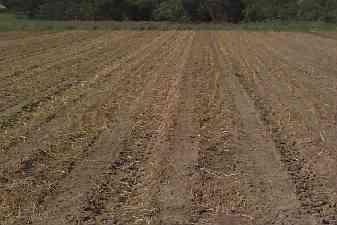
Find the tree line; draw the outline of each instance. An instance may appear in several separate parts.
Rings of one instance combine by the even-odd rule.
[[[60,20],[127,20],[146,21],[150,20],[161,21],[191,21],[195,22],[208,21],[225,21],[229,22],[250,21],[262,21],[275,20],[292,21],[296,20],[305,21],[314,21],[337,22],[337,0],[237,0],[2,0],[2,3],[10,9],[26,14],[30,18]]]

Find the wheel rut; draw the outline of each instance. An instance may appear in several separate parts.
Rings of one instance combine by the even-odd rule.
[[[207,31],[137,32],[70,32],[38,35],[18,34],[0,34],[0,48],[11,54],[0,59],[0,70],[5,80],[0,85],[0,224],[69,225],[141,225],[337,225],[337,195],[335,139],[337,119],[335,103],[336,87],[333,64],[337,54],[328,47],[334,46],[334,41],[309,34],[289,33],[259,33]],[[15,58],[19,59],[9,68],[3,67],[1,63]],[[320,62],[316,61],[326,54],[326,58]],[[310,49],[305,48],[306,44],[313,45]],[[50,42],[39,46],[40,41]],[[317,39],[321,45],[314,45]]]
[[[98,68],[103,67],[104,69],[99,72],[95,72],[96,75],[85,80],[79,83],[69,83],[65,87],[61,87],[61,90],[54,88],[57,94],[54,93],[43,97],[41,101],[37,101],[32,103],[22,104],[22,107],[16,106],[13,111],[2,115],[2,116],[7,115],[7,117],[4,117],[2,122],[3,126],[2,129],[5,131],[7,140],[2,147],[3,151],[12,147],[19,141],[15,139],[11,141],[8,137],[12,132],[28,138],[27,133],[35,127],[39,127],[43,124],[47,123],[55,118],[56,115],[75,104],[85,97],[88,97],[96,92],[90,92],[90,90],[94,90],[98,87],[104,85],[110,78],[111,73],[117,72],[120,67],[123,63],[127,63],[144,49],[148,48],[150,45],[144,45],[137,54],[133,52],[133,56],[129,55],[125,55],[125,49],[121,53],[122,59],[115,62],[112,66],[110,61],[103,64],[99,64],[88,72],[88,74]],[[162,36],[161,39],[155,40],[155,43],[163,38]],[[21,123],[25,125],[23,130]],[[26,112],[21,109],[23,106]],[[99,92],[104,92],[104,90],[99,90]],[[38,112],[44,112],[42,115]],[[13,126],[13,131],[10,130]]]
[[[84,122],[83,127],[87,123],[88,129],[97,129],[97,133],[91,137],[95,141],[89,145],[87,151],[80,154],[84,156],[77,158],[75,164],[71,164],[72,169],[71,173],[67,177],[63,179],[62,183],[72,184],[70,180],[74,179],[79,180],[78,185],[74,186],[69,186],[59,185],[50,197],[47,196],[47,202],[59,199],[57,196],[62,193],[63,189],[76,189],[80,188],[89,189],[86,185],[91,173],[94,173],[105,167],[108,163],[107,158],[103,159],[104,155],[113,157],[114,153],[110,153],[109,142],[113,147],[112,141],[118,143],[119,139],[126,135],[132,123],[128,125],[128,118],[123,119],[124,115],[120,113],[129,111],[128,107],[133,104],[138,105],[140,103],[135,103],[133,99],[137,96],[137,93],[142,93],[143,85],[153,82],[150,76],[153,72],[165,59],[168,49],[181,42],[184,36],[179,37],[170,35],[171,39],[166,39],[166,44],[147,52],[148,56],[138,61],[132,62],[120,72],[122,76],[122,82],[118,84],[118,89],[111,88],[116,86],[111,83],[106,86],[104,91],[99,91],[103,94],[109,94],[99,101],[100,105],[92,105],[91,108],[93,114],[91,115],[90,111],[84,114],[90,121],[95,122],[96,118],[107,117],[107,121],[101,121],[96,125],[90,125],[90,122]],[[89,99],[94,102],[102,96],[98,95],[94,95]],[[133,78],[127,75],[133,70]],[[108,137],[112,135],[116,137],[110,141]],[[159,61],[151,60],[156,56]],[[116,131],[108,132],[111,128]],[[101,150],[106,150],[105,155]],[[128,102],[128,104],[122,104],[122,102]],[[49,172],[52,172],[52,164]],[[59,143],[61,149],[63,144]],[[83,147],[80,151],[87,149]],[[164,51],[158,55],[159,51]],[[103,104],[106,100],[107,105]],[[97,114],[97,108],[100,109]],[[86,158],[90,158],[87,162]],[[170,59],[173,59],[171,54]],[[84,137],[79,137],[79,140]],[[148,60],[152,61],[150,64]],[[80,175],[78,178],[76,174]],[[84,180],[80,181],[82,177]]]
[[[325,185],[323,180],[317,176],[314,169],[308,161],[303,157],[303,153],[296,146],[296,142],[290,141],[291,134],[287,133],[283,126],[276,119],[273,109],[274,105],[269,102],[262,93],[263,88],[256,82],[256,78],[250,78],[251,75],[244,72],[237,72],[236,77],[254,104],[260,115],[262,121],[269,130],[271,136],[280,155],[283,166],[287,171],[291,180],[295,187],[295,191],[297,198],[301,205],[301,209],[302,213],[308,213],[314,216],[318,224],[336,224],[336,205],[329,196],[322,189]],[[248,64],[247,66],[252,68],[252,65]],[[245,66],[240,65],[243,69]]]

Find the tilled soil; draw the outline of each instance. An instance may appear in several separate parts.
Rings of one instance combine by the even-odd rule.
[[[337,41],[335,33],[270,33],[169,31],[115,32],[76,32],[57,33],[0,33],[0,225],[36,224],[41,225],[96,225],[126,225],[130,224],[173,225],[209,224],[222,225],[337,225]]]

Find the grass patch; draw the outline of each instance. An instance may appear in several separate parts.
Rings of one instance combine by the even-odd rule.
[[[287,31],[304,32],[327,31],[336,31],[336,24],[331,24],[320,22],[284,22],[276,21],[253,23],[230,24],[228,23],[185,23],[163,22],[146,22],[124,21],[120,22],[116,21],[58,21],[36,20],[32,20],[25,18],[22,16],[18,17],[13,14],[7,13],[0,13],[0,31],[55,31],[78,30],[227,30],[250,31]]]
[[[308,32],[329,31],[337,31],[337,26],[336,24],[321,22],[294,22],[274,21],[269,21],[269,22],[247,23],[243,23],[239,25],[241,30],[254,31],[272,31],[279,32],[283,31],[292,32]]]

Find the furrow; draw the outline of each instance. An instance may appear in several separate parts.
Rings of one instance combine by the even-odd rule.
[[[239,71],[236,75],[242,85],[253,102],[260,114],[265,126],[269,128],[271,136],[281,157],[282,164],[287,171],[295,187],[296,193],[301,204],[302,210],[315,216],[319,224],[336,224],[336,204],[333,199],[329,189],[327,186],[326,181],[317,175],[312,163],[307,160],[304,149],[299,147],[299,140],[294,139],[297,131],[292,129],[296,122],[301,126],[300,121],[291,121],[291,116],[287,124],[282,121],[277,112],[281,113],[280,104],[275,100],[278,98],[271,98],[273,94],[266,95],[269,87],[260,80],[260,74],[264,72],[259,70],[259,74],[251,71],[255,68],[248,59],[242,60],[248,64],[242,65],[238,66],[249,71]],[[305,136],[304,129],[303,133],[298,135]],[[268,82],[277,82],[271,79]],[[292,102],[288,100],[288,104]]]

